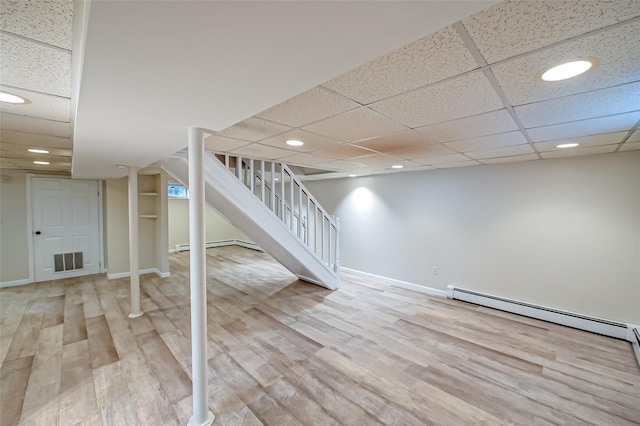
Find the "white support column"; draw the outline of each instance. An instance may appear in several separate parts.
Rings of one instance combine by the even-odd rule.
[[[188,135],[189,177],[189,204],[190,268],[191,318],[192,364],[193,406],[193,415],[189,421],[187,426],[207,426],[213,423],[214,417],[207,404],[207,343],[206,278],[205,225],[205,194],[203,168],[204,142],[202,130],[197,128],[189,128]]]
[[[138,172],[137,167],[129,166],[128,171],[128,187],[129,239],[130,281],[131,311],[128,318],[136,318],[144,314],[140,308],[140,292],[139,269],[139,252],[138,213]]]

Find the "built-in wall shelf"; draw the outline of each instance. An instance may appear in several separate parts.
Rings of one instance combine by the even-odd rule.
[[[151,215],[145,214],[143,215],[139,215],[140,218],[142,218],[155,219],[159,216],[155,215]]]
[[[139,195],[144,196],[157,196],[157,192],[140,192]]]

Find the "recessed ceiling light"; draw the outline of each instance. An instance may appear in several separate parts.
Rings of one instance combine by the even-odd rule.
[[[348,177],[357,177],[357,174],[349,174]]]
[[[291,146],[300,146],[304,145],[304,142],[297,140],[289,140],[285,143]]]
[[[544,81],[551,82],[568,79],[582,74],[591,69],[596,67],[600,62],[595,58],[590,58],[561,64],[545,70],[540,73],[540,79]]]
[[[281,179],[277,178],[274,178],[274,181],[278,181]]]
[[[27,99],[20,96],[9,93],[8,92],[0,91],[0,102],[3,102],[15,104],[26,104],[31,102]]]
[[[398,164],[394,165],[392,165],[392,169],[401,169],[405,166]]]
[[[33,161],[34,164],[43,165],[49,165],[50,163],[46,161]]]
[[[570,148],[579,146],[579,143],[566,143],[564,144],[560,144],[555,147],[561,149],[566,148]]]
[[[28,149],[28,151],[32,153],[47,154],[49,153],[49,151],[40,149]]]

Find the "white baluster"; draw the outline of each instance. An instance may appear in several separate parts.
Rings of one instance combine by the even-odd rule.
[[[264,204],[265,200],[265,178],[264,180],[265,172],[265,164],[264,160],[261,160],[261,164],[260,165],[261,169],[260,173],[261,173],[260,177],[261,181],[261,195],[260,199]]]
[[[336,233],[335,240],[335,261],[334,272],[338,273],[340,270],[340,259],[339,244],[340,224],[340,220],[338,217],[334,217]]]
[[[250,158],[249,165],[247,172],[249,173],[250,179],[250,188],[251,192],[255,195],[255,181],[254,164],[254,160]]]
[[[271,162],[271,173],[270,181],[271,185],[270,190],[270,204],[269,206],[271,210],[275,213],[276,212],[275,201],[275,163]]]

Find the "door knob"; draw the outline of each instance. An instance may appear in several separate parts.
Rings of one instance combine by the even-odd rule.
[[[36,235],[40,235],[41,233],[41,231],[36,231],[35,233]]]

